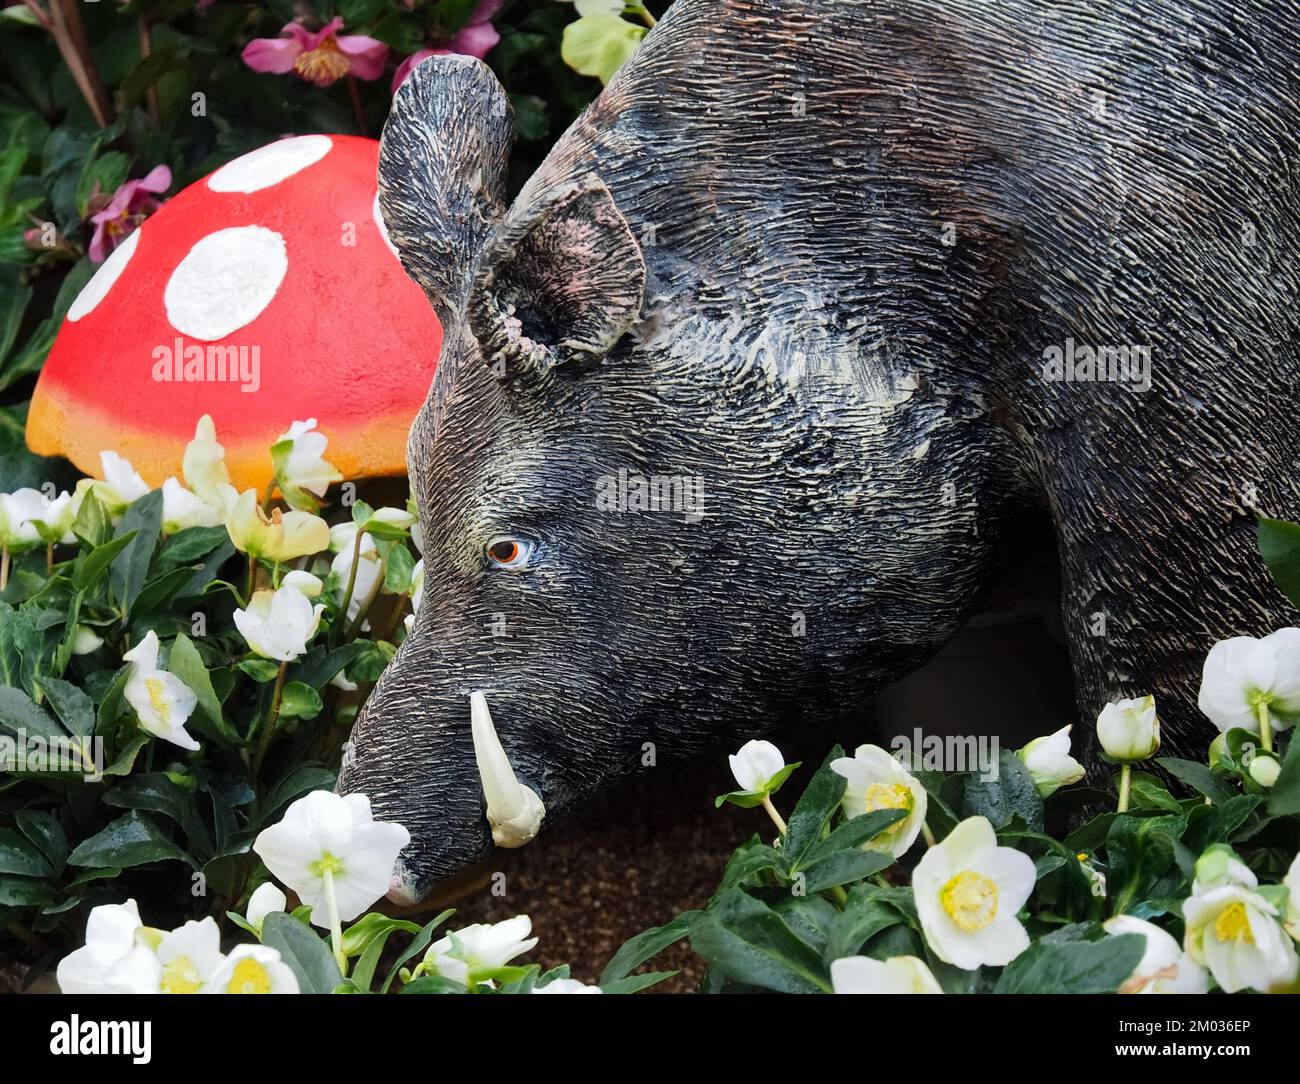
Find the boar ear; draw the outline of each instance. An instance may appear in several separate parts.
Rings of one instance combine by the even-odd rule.
[[[445,328],[453,325],[463,310],[470,273],[483,242],[504,212],[503,199],[513,120],[506,94],[490,69],[483,62],[465,55],[431,57],[417,66],[399,88],[382,134],[379,162],[379,204],[387,230],[408,274],[424,288]]]
[[[588,174],[549,193],[539,206],[530,206],[523,215],[504,224],[479,263],[468,306],[469,323],[489,363],[510,367],[521,363],[542,373],[563,362],[603,357],[640,314],[647,272],[640,248],[605,184],[595,174]]]

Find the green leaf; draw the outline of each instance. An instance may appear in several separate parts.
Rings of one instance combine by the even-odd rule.
[[[805,856],[816,844],[842,798],[846,787],[846,780],[831,770],[831,762],[844,756],[841,746],[836,745],[814,775],[789,818],[788,829],[783,852],[791,869],[798,869]]]
[[[238,736],[224,718],[220,700],[215,691],[208,671],[195,645],[183,632],[176,636],[169,653],[167,669],[195,693],[197,700],[197,710],[194,720],[195,729],[228,745],[238,744]]]
[[[49,862],[38,849],[12,829],[0,828],[0,874],[6,874],[33,877],[50,877],[55,875],[55,871]]]
[[[367,643],[352,641],[332,650],[322,647],[315,648],[291,666],[287,675],[290,680],[300,682],[316,690],[320,690],[360,655],[368,650]]]
[[[49,886],[31,878],[0,875],[0,907],[42,907],[49,903],[53,897],[53,893]]]
[[[882,931],[899,924],[916,926],[918,921],[910,888],[863,884],[850,890],[843,910],[831,920],[824,957],[827,962],[847,956],[858,955],[866,942]]]
[[[161,530],[162,514],[162,490],[153,490],[140,497],[126,509],[115,533],[118,538],[130,534],[134,536],[110,566],[110,588],[124,615],[129,616],[136,599],[144,585]]]
[[[412,934],[419,933],[421,928],[419,924],[387,916],[379,913],[371,912],[356,921],[343,933],[343,951],[346,956],[353,957],[360,955],[378,938],[397,930],[404,930]]]
[[[181,827],[189,841],[201,855],[211,854],[213,849],[210,834],[197,816],[193,792],[175,783],[165,772],[136,774],[109,788],[103,799],[106,804],[117,808],[142,810],[163,815]]]
[[[127,533],[97,546],[76,562],[73,575],[74,586],[80,591],[87,591],[100,582],[106,570],[113,562],[134,540],[134,533]],[[88,496],[82,507],[82,512],[92,498]]]
[[[1257,529],[1257,543],[1260,554],[1271,573],[1278,587],[1294,606],[1300,608],[1300,525],[1288,521],[1259,517]]]
[[[423,995],[450,994],[463,994],[468,992],[467,987],[462,984],[438,975],[422,975],[401,988],[400,994]]]
[[[430,942],[434,931],[444,923],[456,910],[453,908],[444,910],[425,925],[401,954],[391,968],[380,990],[381,993],[387,993],[402,967],[417,954],[425,949]]]
[[[25,280],[21,268],[15,265],[0,266],[0,363],[8,355],[16,338],[29,302],[32,296],[32,290]],[[2,299],[6,297],[10,298],[6,304]]]
[[[58,724],[22,690],[8,685],[0,685],[0,730],[7,730],[18,740],[22,735],[46,738],[62,738],[65,734],[63,728]]]
[[[676,976],[679,971],[670,971],[648,972],[611,981],[608,985],[601,985],[602,992],[610,995],[638,993],[659,983]]]
[[[158,551],[158,565],[188,566],[206,557],[228,540],[228,532],[224,526],[208,527],[197,526],[184,529],[168,537]]]
[[[1167,770],[1173,776],[1217,804],[1227,800],[1234,795],[1214,774],[1207,765],[1194,761],[1172,757],[1156,758],[1156,763]]]
[[[343,981],[338,966],[325,942],[309,928],[284,913],[274,912],[267,915],[263,923],[262,943],[277,950],[284,962],[294,973],[298,980],[301,993],[330,994]]]
[[[285,683],[282,693],[280,712],[282,717],[291,718],[313,719],[321,712],[323,705],[320,696],[311,686],[301,682],[294,681]]]
[[[1300,735],[1291,737],[1282,765],[1280,773],[1270,793],[1268,801],[1268,811],[1274,817],[1300,814]]]
[[[606,965],[601,974],[597,984],[603,989],[609,984],[626,978],[636,968],[688,935],[693,920],[703,912],[697,911],[687,911],[679,915],[667,924],[647,930],[625,941]]]
[[[47,699],[67,731],[74,736],[88,737],[94,733],[95,713],[91,699],[81,688],[58,678],[46,677],[40,679],[40,686]]]
[[[822,891],[831,887],[847,884],[864,879],[892,865],[895,860],[890,853],[877,851],[852,850],[840,852],[809,865],[806,871],[805,891],[810,894]]]
[[[735,981],[786,993],[830,992],[829,972],[820,955],[790,925],[783,917],[764,903],[737,889],[720,895],[707,911],[695,917],[690,924],[690,941],[695,952]]]
[[[270,660],[258,657],[253,657],[243,660],[237,664],[237,669],[245,673],[256,682],[263,684],[273,681],[277,677],[279,670],[279,664]]]
[[[1043,826],[1043,802],[1031,775],[1021,759],[1012,750],[1000,750],[996,779],[986,780],[974,773],[967,777],[963,799],[963,815],[967,817],[979,815],[985,816],[996,829],[1007,827],[1015,816],[1019,816],[1025,826],[1034,831],[1041,831]]]
[[[318,764],[308,763],[295,766],[273,786],[260,805],[258,822],[264,825],[277,821],[281,809],[300,797],[315,790],[333,790],[336,778],[335,772]]]
[[[115,867],[124,869],[159,861],[182,861],[197,869],[197,863],[174,843],[150,818],[134,810],[114,821],[95,835],[85,840],[74,849],[68,860],[71,865],[86,867]]]
[[[1129,978],[1143,956],[1147,942],[1140,933],[1105,937],[1097,941],[1071,941],[1058,944],[1042,942],[1032,945],[1006,966],[993,992],[1001,994],[1090,994],[1113,993]]]
[[[1148,897],[1169,894],[1158,890],[1164,878],[1177,877],[1176,850],[1188,824],[1188,813],[1177,815],[1142,817],[1126,814],[1117,816],[1111,823],[1106,842],[1106,852],[1109,864],[1108,895],[1114,900],[1113,909],[1115,914],[1122,914],[1135,902]]]
[[[84,495],[72,526],[74,536],[88,549],[93,550],[109,541],[111,523],[102,503],[92,489]],[[103,560],[102,565],[91,574],[83,578],[82,582],[73,581],[79,590],[83,590],[97,579],[121,547],[119,546]]]
[[[837,827],[827,838],[812,847],[803,860],[801,868],[807,868],[842,851],[856,851],[894,824],[906,817],[909,811],[905,809],[880,809],[854,817]],[[891,857],[886,866],[893,862]]]
[[[20,832],[40,850],[54,871],[55,875],[60,875],[65,867],[68,851],[66,836],[57,818],[49,812],[34,810],[20,810],[15,815],[15,822]]]

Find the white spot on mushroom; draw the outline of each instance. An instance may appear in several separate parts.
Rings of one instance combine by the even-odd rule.
[[[168,320],[177,331],[196,339],[210,341],[224,337],[255,320],[273,299],[287,271],[287,252],[282,235],[258,225],[222,229],[199,240],[175,269],[166,286],[163,299]]]
[[[390,237],[381,211],[378,191],[376,193],[372,207],[372,216],[378,230],[384,242],[393,254],[400,262],[400,254]]]
[[[95,309],[124,271],[134,252],[139,240],[141,230],[137,229],[118,245],[82,289],[68,310],[66,318],[72,322],[78,321]]]
[[[322,159],[332,148],[332,140],[326,135],[309,135],[284,139],[252,151],[222,166],[209,177],[207,183],[210,190],[222,193],[250,193],[270,187],[281,182]]]

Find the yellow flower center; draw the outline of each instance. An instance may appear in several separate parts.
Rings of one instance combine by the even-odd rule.
[[[974,932],[989,925],[996,916],[998,908],[998,888],[994,881],[973,871],[968,870],[955,874],[940,891],[940,901],[945,911],[957,926],[965,932]]]
[[[1220,941],[1244,942],[1248,944],[1254,944],[1254,938],[1250,928],[1248,916],[1245,904],[1239,901],[1231,904],[1220,913],[1214,922],[1214,933]]]
[[[327,873],[333,876],[338,876],[345,872],[343,862],[328,852],[324,852],[319,860],[310,864],[309,868],[314,875],[322,877]]]
[[[271,980],[264,966],[253,958],[244,957],[236,963],[226,989],[228,994],[267,994],[271,992]]]
[[[176,957],[164,967],[161,982],[162,992],[172,994],[193,994],[198,992],[202,985],[202,980],[190,956],[181,955]]]
[[[911,792],[906,786],[894,783],[874,783],[867,787],[864,796],[864,809],[866,813],[890,809],[912,810],[914,802]],[[872,847],[887,849],[904,830],[907,818],[903,818],[884,830],[872,841],[867,844],[868,849]]]
[[[321,85],[331,83],[346,75],[350,68],[350,63],[333,38],[325,38],[316,48],[304,52],[295,58],[293,67],[296,73],[305,79]]]
[[[871,812],[886,809],[897,809],[910,810],[914,804],[910,790],[902,784],[874,783],[867,788],[864,796],[865,812]]]
[[[158,714],[160,721],[164,724],[168,723],[171,711],[170,705],[165,694],[165,685],[160,677],[145,677],[144,682],[151,706]]]

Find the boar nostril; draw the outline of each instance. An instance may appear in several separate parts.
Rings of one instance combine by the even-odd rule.
[[[520,847],[536,837],[545,814],[545,808],[540,798],[531,788],[519,783],[497,735],[483,691],[475,691],[470,694],[471,716],[471,733],[478,767],[486,801],[486,813],[496,845],[504,847]]]

